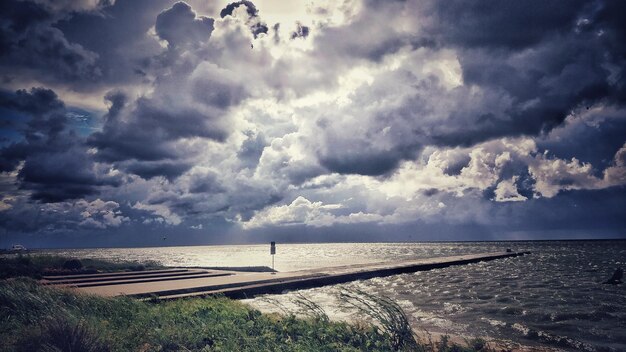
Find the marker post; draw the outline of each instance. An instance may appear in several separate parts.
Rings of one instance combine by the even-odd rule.
[[[274,257],[276,253],[276,246],[274,241],[271,241],[270,246],[270,253],[272,256],[272,271],[273,269],[274,270],[274,261]],[[275,272],[274,271],[271,273],[274,274],[275,274]]]

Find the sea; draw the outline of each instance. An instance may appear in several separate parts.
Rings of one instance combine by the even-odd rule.
[[[308,314],[301,309],[303,299],[316,303],[332,320],[369,321],[368,317],[339,298],[340,292],[358,292],[387,297],[400,305],[416,330],[436,334],[467,337],[482,337],[487,340],[514,341],[524,346],[569,351],[626,351],[626,283],[618,285],[603,284],[617,268],[626,269],[626,240],[599,240],[591,241],[444,242],[424,243],[359,243],[277,244],[274,264],[277,271],[290,271],[362,263],[384,262],[497,251],[532,251],[530,255],[359,281],[274,295],[256,297],[245,302],[264,312]],[[202,266],[206,267],[245,266],[271,266],[270,245],[250,245],[132,248],[64,249],[46,251],[55,254],[116,260],[157,261],[166,266]]]

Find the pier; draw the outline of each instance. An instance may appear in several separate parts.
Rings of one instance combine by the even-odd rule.
[[[158,270],[57,276],[45,276],[40,282],[49,285],[75,288],[86,293],[104,296],[115,296],[124,295],[138,298],[167,300],[198,296],[219,295],[237,299],[248,298],[262,294],[277,294],[285,291],[310,288],[394,275],[500,259],[521,256],[531,252],[497,252],[466,255],[430,258],[402,261],[361,264],[285,272],[246,272],[230,270],[219,270],[196,268],[175,268]]]

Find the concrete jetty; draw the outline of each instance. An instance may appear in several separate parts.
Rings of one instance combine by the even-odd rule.
[[[73,287],[84,292],[104,296],[112,296],[125,295],[140,298],[177,299],[187,297],[213,295],[222,295],[232,298],[249,298],[259,294],[276,293],[292,290],[309,288],[393,275],[499,259],[524,255],[531,252],[496,252],[403,261],[361,264],[277,273],[259,272],[248,272],[194,268],[178,268],[132,272],[106,273],[81,275],[47,276],[43,278],[42,283],[56,286]]]

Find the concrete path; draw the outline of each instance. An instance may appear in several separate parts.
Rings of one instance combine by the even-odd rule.
[[[105,296],[126,295],[141,298],[157,297],[161,299],[175,299],[187,297],[221,294],[233,298],[244,298],[267,293],[279,293],[289,290],[316,287],[372,278],[433,269],[523,255],[531,252],[496,252],[405,261],[362,264],[296,271],[271,273],[263,272],[244,272],[190,268],[176,268],[165,270],[84,275],[44,277],[42,282],[49,285],[74,287],[87,293]]]

